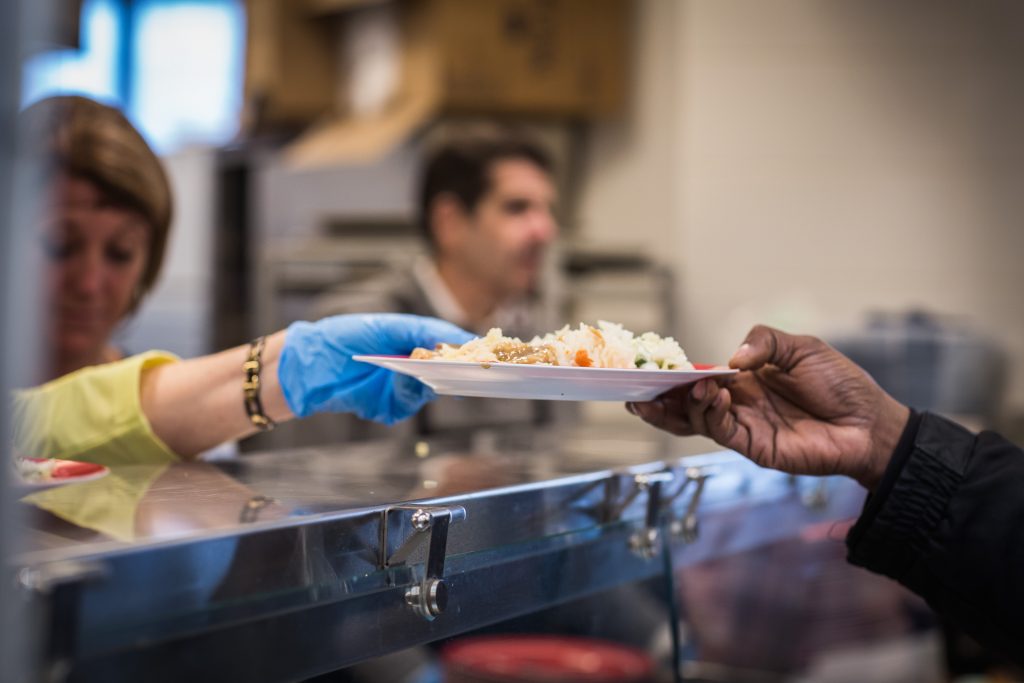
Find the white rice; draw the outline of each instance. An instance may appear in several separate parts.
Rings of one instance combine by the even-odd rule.
[[[557,331],[536,337],[529,342],[530,346],[551,348],[556,360],[555,365],[607,368],[662,370],[687,370],[693,368],[679,344],[672,337],[662,337],[652,332],[647,332],[637,336],[619,324],[599,320],[596,328],[582,322],[577,330],[566,326]],[[518,338],[504,337],[500,328],[493,328],[484,336],[470,341],[460,347],[442,345],[433,356],[440,359],[490,363],[499,362],[494,350],[499,344],[523,344]]]
[[[453,360],[475,362],[498,362],[493,348],[500,343],[511,340],[519,342],[517,338],[507,338],[503,336],[501,328],[491,328],[485,337],[478,337],[458,346],[442,344],[437,348],[435,357],[442,360]]]

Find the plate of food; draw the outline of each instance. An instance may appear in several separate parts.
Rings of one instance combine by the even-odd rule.
[[[107,467],[95,463],[48,458],[39,458],[17,457],[15,463],[17,474],[15,481],[16,488],[29,492],[77,483],[95,480],[107,475],[110,471]]]
[[[652,332],[636,335],[617,324],[601,321],[595,327],[582,323],[575,329],[567,327],[525,342],[517,338],[504,336],[498,327],[460,346],[443,344],[434,349],[416,349],[409,357],[363,355],[354,359],[373,364],[419,379],[439,394],[472,397],[583,401],[643,401],[650,400],[674,387],[695,382],[703,378],[731,374],[736,371],[725,367],[691,363],[677,342],[670,337],[662,337]]]

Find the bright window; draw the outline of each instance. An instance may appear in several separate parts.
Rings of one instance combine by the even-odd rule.
[[[27,61],[23,74],[22,104],[26,105],[46,96],[61,93],[81,94],[119,105],[121,101],[120,85],[118,81],[121,25],[123,20],[119,3],[108,0],[86,0],[82,10],[80,50],[63,49],[38,54]]]
[[[244,56],[244,20],[242,6],[229,0],[200,2],[164,2],[151,0],[136,3],[136,20],[132,43],[133,65],[128,112],[159,151],[168,151],[193,143],[222,144],[236,136],[242,100],[242,83]]]
[[[117,0],[86,0],[83,6],[81,51],[61,50],[38,55],[25,64],[23,98],[24,105],[48,95],[67,93],[83,94],[121,106],[159,153],[168,153],[190,144],[220,145],[230,141],[236,134],[242,98],[245,23],[241,0],[136,0],[130,3]]]

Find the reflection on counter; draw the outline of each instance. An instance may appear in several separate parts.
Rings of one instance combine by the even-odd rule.
[[[629,439],[619,430],[602,434],[601,430],[589,428],[582,435],[572,431],[481,430],[431,439],[394,440],[220,457],[211,462],[179,462],[155,465],[112,465],[110,478],[32,495],[24,500],[69,522],[119,541],[173,538],[234,527],[239,524],[412,500],[452,496],[657,460],[662,442],[658,434],[640,427]]]

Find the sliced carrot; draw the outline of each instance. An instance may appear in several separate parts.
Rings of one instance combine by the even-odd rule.
[[[577,366],[584,367],[591,367],[593,363],[592,362],[586,350],[585,349],[581,349],[576,352],[575,357],[575,362]]]

